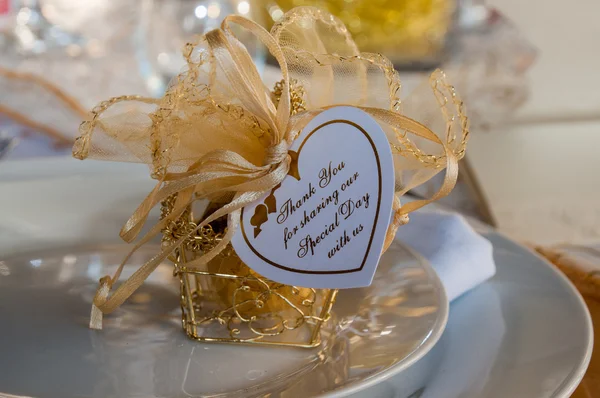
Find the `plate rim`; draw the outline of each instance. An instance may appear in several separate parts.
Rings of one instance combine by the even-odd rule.
[[[436,284],[440,293],[440,311],[435,324],[431,329],[426,341],[414,351],[397,363],[364,379],[357,380],[345,386],[319,394],[318,396],[324,398],[340,398],[363,391],[380,383],[400,373],[413,365],[427,354],[438,342],[446,328],[449,316],[449,308],[450,304],[444,287],[439,277],[429,262],[420,254],[406,244],[398,240],[395,240],[405,249],[418,260],[421,266],[428,274],[429,280]]]
[[[567,291],[571,293],[584,315],[586,339],[585,354],[580,360],[576,367],[565,379],[556,390],[552,392],[552,396],[558,398],[569,398],[575,390],[580,384],[589,366],[593,352],[594,340],[594,332],[592,319],[587,305],[583,297],[569,278],[555,265],[549,261],[533,249],[513,239],[507,234],[492,228],[487,231],[480,232],[484,237],[487,235],[496,235],[501,239],[514,245],[536,258],[552,272],[565,286]],[[494,277],[483,283],[493,282]]]
[[[376,371],[372,375],[352,381],[342,386],[319,393],[314,396],[332,398],[340,398],[363,391],[394,376],[410,367],[428,353],[437,343],[441,337],[447,325],[449,314],[449,302],[443,285],[437,274],[429,262],[420,254],[401,241],[395,240],[401,247],[412,255],[419,265],[427,274],[427,280],[437,289],[439,301],[439,309],[435,320],[426,336],[426,340],[398,362],[381,370]],[[127,244],[115,244],[107,243],[91,244],[85,243],[77,244],[71,245],[53,245],[35,250],[24,250],[16,252],[11,252],[6,256],[0,255],[0,261],[8,261],[12,259],[44,252],[49,252],[53,254],[67,250],[95,250],[113,248],[119,246],[123,247]],[[22,397],[16,394],[13,398],[36,398],[33,396]],[[0,386],[0,398],[5,394]]]

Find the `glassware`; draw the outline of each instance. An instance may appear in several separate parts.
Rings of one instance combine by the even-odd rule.
[[[145,79],[148,90],[153,96],[159,96],[163,94],[169,81],[181,71],[185,64],[182,54],[182,49],[186,42],[196,35],[200,35],[219,26],[224,17],[231,14],[238,14],[252,19],[261,24],[260,15],[257,11],[258,3],[246,0],[142,0],[142,16],[136,36],[136,55],[141,75]],[[255,37],[240,31],[238,36],[247,48],[261,73],[265,62],[265,53]]]
[[[46,5],[37,0],[0,0],[0,31],[7,35],[11,36],[13,40],[12,44],[20,54],[40,54],[54,48],[66,48],[70,46],[81,47],[85,45],[85,38],[77,33],[67,31],[46,17],[48,13],[56,15],[52,2]]]
[[[266,9],[271,20],[276,21],[287,11],[297,6],[314,6],[325,9],[343,21],[361,51],[385,54],[397,68],[421,69],[437,65],[442,61],[453,22],[453,16],[456,0],[332,0],[325,1],[317,0],[276,0],[267,4]]]
[[[465,102],[469,107],[469,115],[472,131],[486,131],[509,120],[511,115],[527,100],[529,92],[527,72],[537,58],[537,50],[511,22],[497,10],[478,1],[466,0],[461,3],[454,50],[452,56],[443,67]]]
[[[95,0],[76,2],[69,0],[0,0],[0,129],[20,139],[19,146],[9,154],[10,158],[28,156],[45,156],[51,154],[66,154],[71,146],[78,126],[88,110],[104,98],[130,93],[147,95],[145,84],[136,72],[138,67],[133,54],[133,34],[139,19],[139,0]]]

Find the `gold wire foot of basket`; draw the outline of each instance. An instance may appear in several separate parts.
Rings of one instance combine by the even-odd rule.
[[[207,252],[219,242],[223,233],[214,231],[213,226],[208,225],[186,239],[170,258],[174,264],[174,274],[180,279],[182,326],[189,337],[202,342],[219,342],[306,347],[315,347],[321,344],[320,330],[323,324],[328,321],[338,291],[330,289],[317,289],[296,287],[273,282],[256,273],[243,263],[230,245],[201,268],[187,269],[185,264],[200,253]],[[171,222],[163,232],[163,243],[170,244],[189,232],[196,229],[191,210],[187,209],[176,221]],[[163,202],[163,218],[171,211],[175,197]]]
[[[319,346],[321,342],[320,333],[321,326],[329,319],[331,309],[338,290],[310,289],[298,288],[273,282],[256,275],[240,275],[213,273],[205,271],[187,270],[176,265],[176,274],[180,277],[181,291],[182,325],[188,336],[196,340],[206,342],[222,342],[289,346],[309,348]]]

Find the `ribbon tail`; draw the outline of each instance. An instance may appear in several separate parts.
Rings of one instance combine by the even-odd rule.
[[[402,206],[399,212],[401,215],[405,215],[421,208],[426,205],[446,196],[451,192],[457,182],[458,174],[458,161],[453,153],[446,152],[447,160],[447,165],[445,169],[445,174],[443,184],[434,195],[427,199],[423,199],[410,202]]]
[[[380,121],[392,127],[405,130],[410,133],[440,145],[446,162],[445,167],[445,174],[443,182],[441,186],[438,190],[431,198],[410,202],[402,206],[397,196],[396,196],[393,203],[394,217],[388,229],[384,243],[384,252],[388,248],[392,241],[398,227],[408,222],[408,214],[449,194],[457,182],[458,174],[458,155],[450,148],[448,140],[443,141],[432,131],[422,124],[405,116],[386,110],[374,108],[368,108],[362,107],[361,109]],[[419,185],[437,173],[430,174],[428,173],[422,176],[415,185]],[[402,195],[411,187],[406,187],[397,194]]]
[[[112,285],[110,277],[106,276],[100,280],[98,288],[92,304],[89,327],[91,329],[98,330],[102,330],[103,313],[97,305],[96,307],[96,300],[102,301],[106,301]]]
[[[395,237],[398,228],[403,225],[407,224],[409,220],[407,214],[403,214],[399,211],[403,208],[402,207],[400,200],[397,195],[394,195],[393,208],[392,206],[393,214],[393,218],[388,228],[383,246],[382,253],[385,253],[393,241]]]
[[[148,277],[162,262],[169,255],[188,237],[185,236],[147,262],[136,271],[131,277],[121,284],[113,294],[109,298],[109,295],[113,282],[109,276],[105,276],[101,280],[93,302],[90,317],[90,323],[89,325],[91,329],[102,329],[102,324],[103,314],[108,314],[115,310],[137,290]],[[121,270],[126,262],[127,258],[118,269]]]
[[[164,181],[161,179],[150,193],[138,207],[130,219],[126,223],[121,230],[120,233],[121,238],[128,243],[133,241],[139,234],[151,210],[156,205],[156,198],[161,189]]]
[[[95,330],[102,330],[103,314],[100,309],[93,304],[92,303],[92,308],[91,310],[89,328]]]

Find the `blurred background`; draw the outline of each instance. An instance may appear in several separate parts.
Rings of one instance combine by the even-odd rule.
[[[169,80],[182,69],[181,46],[192,36],[217,27],[224,16],[236,12],[269,27],[293,6],[314,5],[324,8],[343,19],[362,51],[379,52],[390,58],[402,76],[404,97],[434,68],[443,67],[468,105],[472,135],[467,157],[463,162],[459,186],[442,204],[488,223],[520,239],[540,244],[593,242],[600,240],[600,159],[597,148],[600,144],[600,58],[597,44],[600,28],[595,19],[600,13],[600,2],[594,0],[559,1],[555,0],[327,0],[0,0],[0,159],[5,160],[68,155],[81,118],[102,99],[125,94],[160,96]],[[263,49],[248,36],[243,39],[268,83],[275,70]],[[436,187],[436,180],[411,194],[425,197]]]

